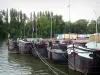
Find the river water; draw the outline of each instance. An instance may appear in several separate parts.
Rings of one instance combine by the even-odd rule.
[[[0,75],[57,75],[55,74],[49,69],[47,65],[46,65],[39,59],[34,58],[32,55],[28,55],[24,56],[26,55],[16,54],[8,54],[7,45],[5,41],[0,41]],[[48,61],[51,65],[66,73],[66,75],[68,74],[69,75],[85,75],[83,74],[69,69],[67,65],[63,64],[63,65],[58,64]],[[62,72],[57,71],[55,72],[59,75],[65,75],[61,73]]]

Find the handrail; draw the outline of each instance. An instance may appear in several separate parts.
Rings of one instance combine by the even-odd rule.
[[[86,51],[93,52],[98,51],[100,50],[88,48],[83,47],[86,49],[84,49],[77,47],[73,46],[75,47],[74,48],[82,50],[82,51]],[[67,47],[67,49],[73,48],[73,47]]]

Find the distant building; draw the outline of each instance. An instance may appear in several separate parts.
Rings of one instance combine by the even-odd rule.
[[[71,39],[84,38],[90,38],[88,37],[92,34],[54,34],[54,37],[57,39]]]
[[[94,42],[100,42],[100,33],[96,34],[96,33],[89,36],[89,41]]]

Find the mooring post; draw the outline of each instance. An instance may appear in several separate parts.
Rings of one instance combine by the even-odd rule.
[[[75,62],[76,60],[75,59],[75,55],[74,58],[74,68],[76,72]],[[73,53],[75,53],[74,44],[73,42]]]

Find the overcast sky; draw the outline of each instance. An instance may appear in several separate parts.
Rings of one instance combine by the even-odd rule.
[[[0,10],[10,8],[14,8],[18,10],[22,10],[24,12],[29,16],[31,14],[29,13],[34,11],[36,12],[48,10],[49,11],[53,11],[54,13],[55,14],[62,15],[64,20],[67,21],[69,20],[69,8],[67,7],[69,4],[69,0],[0,0]],[[96,19],[96,16],[97,15],[98,17],[100,14],[100,0],[70,0],[70,6],[71,4],[70,9],[70,18],[72,22],[77,20],[80,19],[88,19],[86,20]],[[96,14],[95,16],[94,9],[97,14]]]

